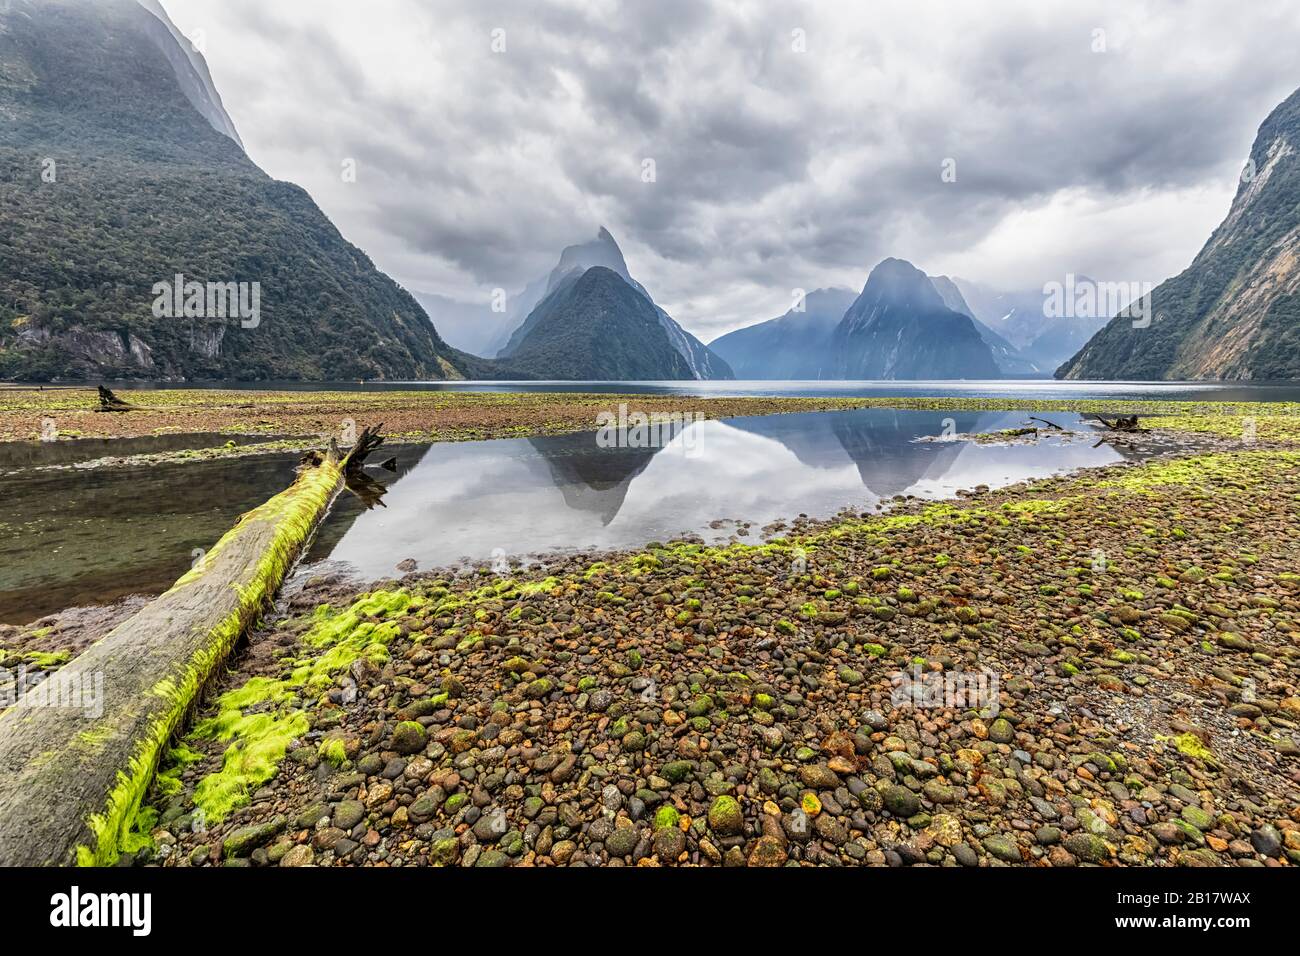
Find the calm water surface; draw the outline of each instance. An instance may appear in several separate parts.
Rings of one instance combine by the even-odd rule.
[[[692,423],[662,448],[601,448],[592,433],[431,446],[403,464],[379,507],[368,508],[354,497],[338,505],[309,553],[304,570],[342,569],[365,581],[392,574],[398,561],[411,557],[423,568],[564,550],[632,547],[693,532],[712,542],[729,539],[741,521],[754,525],[748,540],[760,540],[762,525],[803,514],[826,518],[847,507],[864,511],[897,494],[939,499],[982,484],[994,487],[1083,467],[1119,462],[1121,455],[1109,445],[1094,448],[1091,441],[1042,438],[1036,444],[983,445],[967,441],[916,441],[945,433],[989,432],[1024,424],[1024,415],[1013,413],[946,413],[870,409],[846,412],[781,415]],[[1078,422],[1076,415],[1055,416],[1066,428]]]
[[[396,564],[410,557],[423,569],[554,551],[632,547],[693,532],[712,542],[730,539],[740,521],[752,524],[749,541],[761,541],[763,525],[802,514],[825,518],[845,508],[867,510],[897,494],[939,499],[980,484],[995,486],[1121,460],[1114,448],[1045,437],[1033,445],[983,445],[963,440],[917,441],[947,433],[989,432],[1024,424],[1021,413],[964,413],[869,409],[844,412],[790,414],[694,423],[674,431],[662,447],[601,447],[595,434],[394,447],[398,472],[368,469],[374,483],[343,493],[320,530],[298,574],[337,569],[364,581],[397,575]],[[190,567],[197,549],[210,548],[238,516],[287,486],[297,454],[280,454],[240,459],[81,471],[29,471],[0,477],[0,622],[22,623],[68,606],[108,601],[132,593],[160,593]],[[1050,416],[1067,428],[1079,421],[1075,415]]]

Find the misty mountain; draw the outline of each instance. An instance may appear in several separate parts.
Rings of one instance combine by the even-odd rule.
[[[918,379],[989,379],[1001,376],[988,344],[982,339],[971,317],[949,309],[928,276],[903,259],[887,258],[873,269],[862,291],[837,326],[830,341],[838,378],[874,380]]]
[[[1075,352],[1109,320],[1103,317],[1048,316],[1046,308],[1047,296],[1042,286],[1033,289],[1004,292],[970,280],[954,278],[953,282],[969,305],[974,318],[1011,344],[1023,358],[1035,364],[1042,372],[1049,373]],[[1077,276],[1076,281],[1082,283],[1094,282],[1086,276]]]
[[[852,289],[828,288],[811,291],[804,298],[801,312],[793,308],[781,316],[722,335],[709,344],[709,348],[724,359],[740,379],[782,380],[816,380],[831,377],[834,364],[830,351],[831,338],[837,325],[856,297]]]
[[[659,311],[643,293],[617,272],[602,265],[581,270],[576,268],[566,274],[532,312],[511,341],[509,361],[514,366],[543,378],[569,380],[690,380],[696,376],[665,330]]]
[[[947,276],[933,276],[931,281],[947,307],[971,318],[984,341],[989,347],[1001,373],[1009,377],[1046,377],[1047,371],[1025,356],[1003,336],[980,320],[969,306],[953,279]]]
[[[595,239],[565,248],[543,287],[537,282],[530,283],[519,298],[518,308],[528,307],[527,317],[514,331],[497,356],[502,359],[513,358],[535,323],[536,308],[528,303],[540,287],[539,303],[554,292],[557,287],[571,278],[593,268],[607,269],[620,277],[650,303],[667,338],[684,360],[690,373],[688,377],[696,379],[729,379],[735,378],[729,366],[700,341],[684,329],[654,302],[647,290],[631,276],[620,248],[608,230],[601,227]]]
[[[155,1],[9,0],[0,23],[0,175],[5,184],[0,219],[0,378],[35,380],[100,378],[243,379],[459,378],[482,375],[489,365],[445,345],[416,301],[344,238],[303,189],[269,177],[246,156],[199,52],[182,38]],[[257,316],[236,312],[228,290],[237,288],[242,305],[257,303]],[[185,278],[176,294],[159,293],[179,275]],[[161,305],[175,303],[183,291],[186,305],[179,315]],[[185,283],[197,283],[201,293],[192,300]]]
[[[1150,292],[1149,324],[1125,315],[1115,317],[1056,372],[1059,379],[1300,379],[1300,119],[1300,94],[1297,90],[1275,109],[1260,126],[1228,214],[1186,270]]]
[[[468,302],[428,292],[413,290],[412,294],[424,310],[442,338],[453,347],[476,356],[490,359],[503,348],[511,333],[522,321],[522,317],[515,315],[512,310],[494,311],[489,302]]]

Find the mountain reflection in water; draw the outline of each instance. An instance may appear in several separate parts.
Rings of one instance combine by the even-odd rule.
[[[935,412],[865,409],[841,412],[779,415],[692,423],[676,430],[664,448],[600,447],[595,433],[439,445],[401,451],[398,470],[380,509],[367,510],[355,499],[342,498],[308,554],[308,572],[318,561],[366,580],[393,576],[396,563],[411,557],[424,569],[466,561],[483,562],[502,555],[525,556],[553,550],[632,547],[693,532],[712,542],[730,538],[738,521],[754,525],[749,541],[761,540],[760,527],[801,513],[824,518],[848,507],[864,511],[897,494],[939,499],[981,484],[994,487],[1083,467],[1121,461],[1118,450],[1083,439],[1067,442],[1044,434],[1037,443],[988,446],[966,441],[916,441],[945,434],[991,432],[1024,425],[1024,413]],[[1080,423],[1077,415],[1063,414],[1053,418],[1067,429]]]

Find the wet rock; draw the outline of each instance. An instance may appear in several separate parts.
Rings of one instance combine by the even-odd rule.
[[[284,829],[287,821],[284,816],[276,815],[263,822],[242,827],[233,832],[223,840],[222,849],[224,857],[243,857],[267,843]]]

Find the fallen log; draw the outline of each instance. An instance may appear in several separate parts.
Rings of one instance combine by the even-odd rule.
[[[348,472],[359,472],[368,456],[379,447],[384,440],[379,433],[383,426],[382,422],[376,425],[364,428],[348,456],[345,467]]]
[[[303,470],[290,487],[247,514],[176,584],[58,671],[45,678],[0,716],[0,865],[107,865],[116,861],[154,773],[160,754],[189,712],[199,692],[267,604],[341,486],[348,463],[332,440],[320,463]]]

